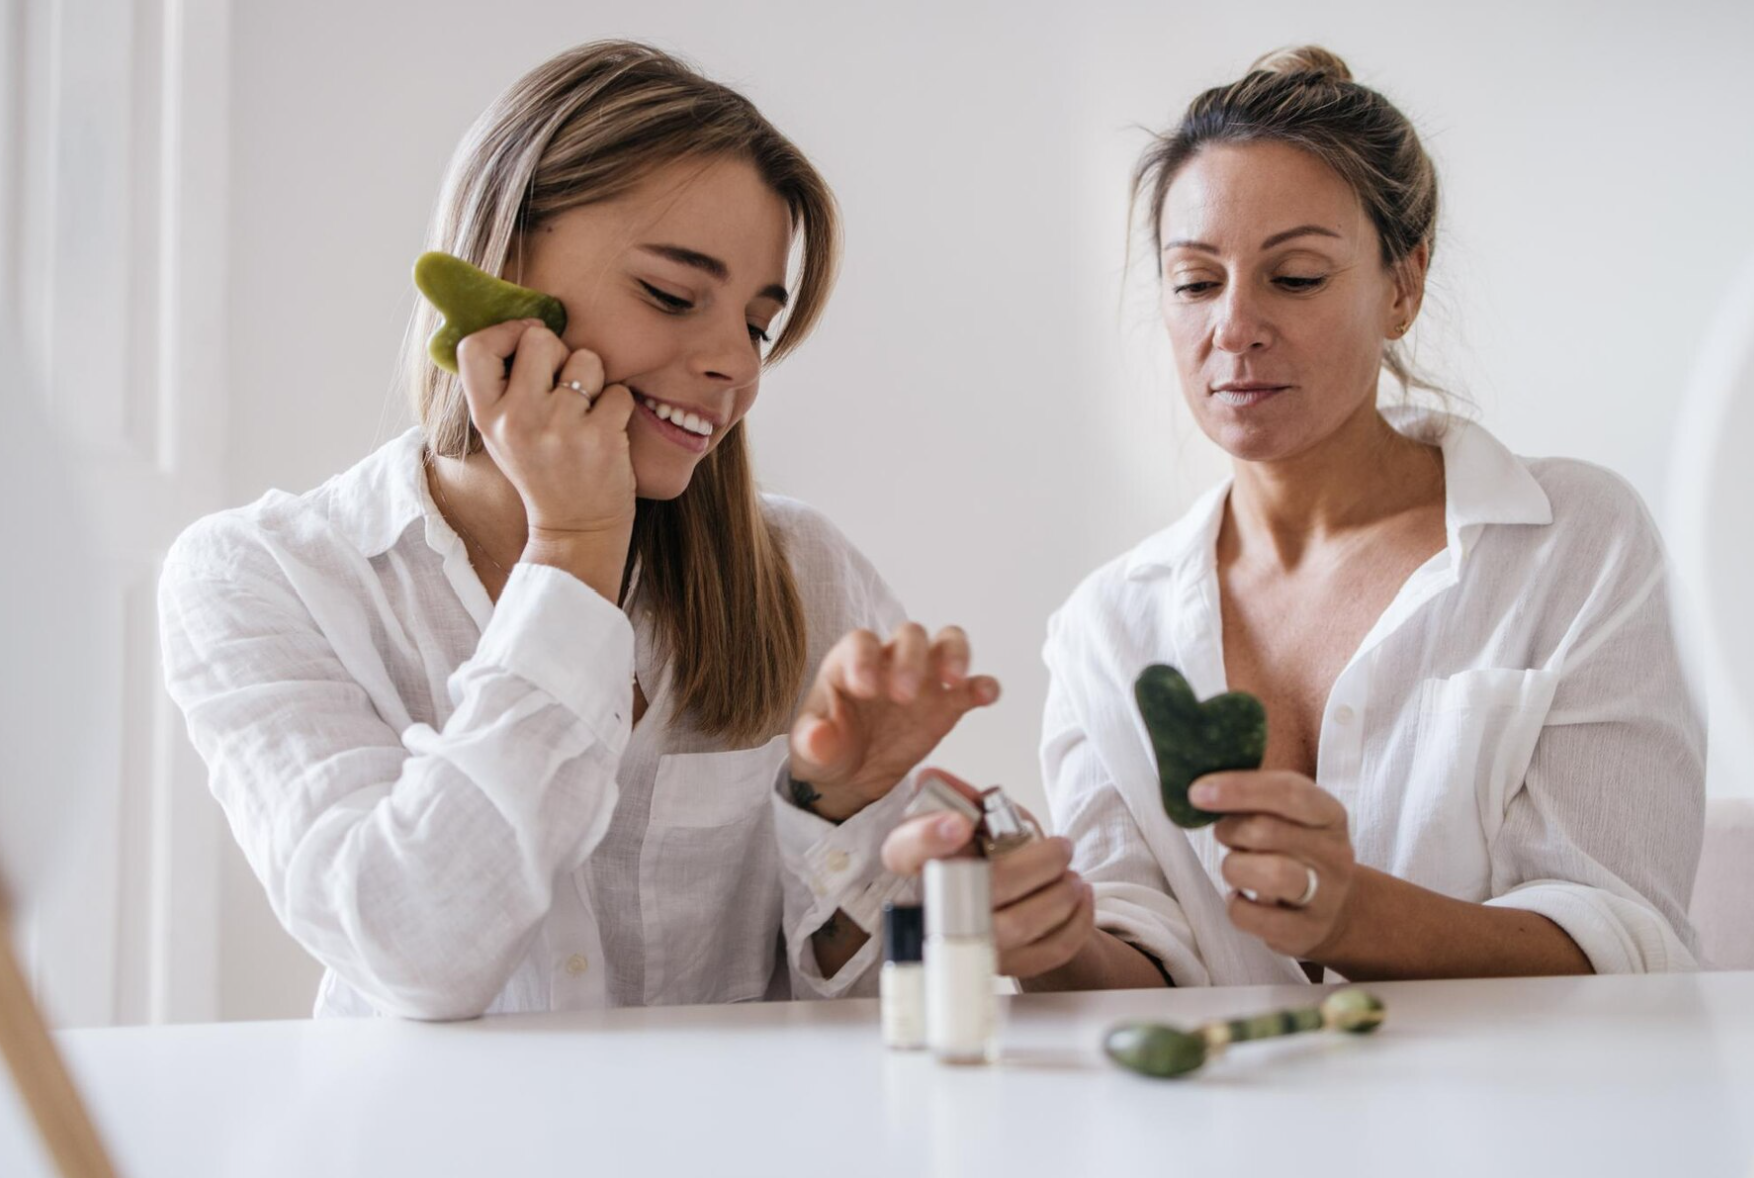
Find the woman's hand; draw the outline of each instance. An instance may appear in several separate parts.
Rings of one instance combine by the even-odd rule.
[[[1346,930],[1355,866],[1344,805],[1306,776],[1289,770],[1213,773],[1193,783],[1189,801],[1203,809],[1227,814],[1214,825],[1215,838],[1230,849],[1221,868],[1224,879],[1240,891],[1229,900],[1229,916],[1237,928],[1261,938],[1272,950],[1302,960],[1320,961]],[[1302,907],[1296,906],[1311,888],[1311,870],[1314,874],[1314,894]],[[1246,888],[1255,898],[1241,894]]]
[[[969,676],[970,648],[964,631],[951,625],[930,640],[920,624],[904,623],[886,643],[862,628],[846,634],[823,660],[816,680],[792,727],[790,741],[792,778],[809,785],[819,796],[811,805],[822,816],[838,822],[884,796],[948,734],[967,711],[992,704],[999,696],[999,683],[990,676]]]
[[[466,337],[458,346],[458,367],[472,419],[491,458],[515,487],[525,507],[530,540],[524,557],[570,569],[612,601],[616,600],[631,538],[636,499],[627,429],[634,405],[624,385],[606,385],[603,364],[594,352],[571,349],[539,320],[518,320],[495,325]],[[566,385],[577,380],[588,396]]]
[[[1073,847],[1065,837],[1049,837],[1034,841],[991,860],[993,931],[1001,975],[1024,979],[1064,966],[1085,947],[1095,932],[1094,889],[1070,868]],[[927,860],[973,856],[973,827],[960,813],[937,812],[916,817],[895,827],[882,846],[884,866],[898,875],[921,875]],[[979,794],[970,784],[934,768],[932,773],[978,804]]]

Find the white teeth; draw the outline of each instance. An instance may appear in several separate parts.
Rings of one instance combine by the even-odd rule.
[[[654,400],[648,397],[641,397],[641,402],[658,417],[663,420],[701,436],[710,436],[714,431],[712,424],[697,415]]]

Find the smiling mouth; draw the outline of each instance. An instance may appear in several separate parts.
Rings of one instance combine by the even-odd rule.
[[[714,423],[695,413],[658,401],[636,390],[632,390],[637,401],[661,421],[703,439],[710,439],[716,430]]]

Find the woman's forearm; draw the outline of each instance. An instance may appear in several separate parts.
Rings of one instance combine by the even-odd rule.
[[[1452,899],[1379,871],[1357,867],[1346,915],[1331,945],[1320,947],[1310,958],[1354,981],[1475,977],[1586,974],[1594,971],[1588,958],[1559,926],[1540,914]]]
[[[1062,966],[1031,978],[1018,979],[1024,991],[1059,991],[1164,987],[1167,977],[1157,964],[1143,951],[1105,931],[1097,928],[1074,958]]]

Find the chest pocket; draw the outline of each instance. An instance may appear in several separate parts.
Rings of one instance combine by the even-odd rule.
[[[1408,879],[1457,898],[1483,901],[1490,892],[1489,846],[1502,825],[1506,806],[1522,787],[1558,683],[1556,671],[1482,668],[1441,679],[1428,679],[1422,684],[1414,762],[1400,821],[1397,858]]]
[[[640,858],[640,883],[646,948],[646,1001],[650,1004],[710,1003],[758,999],[765,995],[775,962],[775,945],[781,929],[781,885],[771,806],[777,773],[788,755],[788,738],[782,734],[764,745],[745,750],[661,756],[656,769],[649,822]]]

